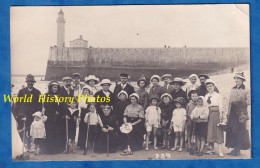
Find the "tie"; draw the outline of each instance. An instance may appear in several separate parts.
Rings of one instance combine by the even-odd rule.
[[[70,91],[68,87],[67,90],[68,96],[70,93]]]
[[[207,100],[207,103],[210,104],[211,104],[211,99],[210,101],[211,96],[209,96]]]

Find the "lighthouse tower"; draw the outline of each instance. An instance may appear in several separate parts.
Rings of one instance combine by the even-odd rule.
[[[58,47],[62,47],[65,46],[65,23],[64,14],[62,10],[63,9],[61,9],[58,14],[57,25],[57,45]]]

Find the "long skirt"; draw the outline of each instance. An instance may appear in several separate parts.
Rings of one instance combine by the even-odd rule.
[[[131,150],[136,151],[141,150],[143,147],[143,135],[144,135],[146,131],[145,129],[143,120],[141,120],[143,121],[138,124],[133,126],[133,128],[131,132],[126,135],[126,144],[129,145],[130,145]],[[127,120],[127,122],[132,123],[140,119],[138,118],[132,118],[128,117]]]
[[[11,116],[12,128],[12,159],[14,159],[18,156],[23,154],[23,147],[24,149],[25,152],[26,150],[23,146],[23,143],[21,139],[17,130],[17,124],[15,119],[13,115],[14,114],[10,114],[13,116]]]
[[[220,114],[219,111],[219,107],[210,107],[209,110],[209,116],[208,125],[207,138],[207,142],[211,143],[215,143],[219,144],[224,143],[224,134],[223,129],[220,128],[222,127],[218,127],[217,124],[220,123],[220,119],[219,118]]]

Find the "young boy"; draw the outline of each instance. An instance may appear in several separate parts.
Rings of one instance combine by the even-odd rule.
[[[151,133],[152,129],[153,130],[154,144],[154,149],[157,150],[157,130],[160,126],[161,118],[161,110],[158,106],[159,98],[157,95],[152,95],[149,100],[151,104],[146,110],[145,117],[145,122],[147,133],[146,142],[146,146],[145,150],[149,150],[149,140]]]
[[[194,152],[191,147],[191,140],[192,134],[194,127],[194,123],[192,119],[191,120],[190,116],[193,110],[197,105],[198,94],[196,90],[191,90],[189,93],[189,98],[191,101],[187,104],[186,109],[187,115],[186,128],[186,132],[188,145],[187,152],[190,152],[191,156]]]
[[[159,85],[160,80],[160,76],[156,75],[153,75],[150,80],[150,81],[152,84],[152,86],[149,92],[149,99],[152,95],[156,95],[160,98],[163,93],[163,87]]]
[[[66,143],[71,143],[72,145],[72,153],[74,153],[75,145],[76,130],[76,126],[77,118],[79,114],[79,109],[78,111],[76,100],[75,101],[74,100],[68,109],[66,115],[66,119],[68,123],[68,141],[70,141]],[[69,151],[69,149],[67,149],[67,154]]]
[[[172,102],[172,96],[170,94],[166,93],[164,93],[161,97],[161,104],[160,102],[159,106],[161,110],[161,122],[163,134],[163,146],[161,147],[169,149],[169,137],[168,132],[170,128],[170,121],[172,117],[172,113],[174,109],[174,107],[171,102]]]

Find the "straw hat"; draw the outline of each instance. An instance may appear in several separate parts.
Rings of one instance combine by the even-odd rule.
[[[117,97],[118,96],[119,99],[121,94],[125,94],[127,100],[128,96],[128,93],[126,91],[122,90],[118,93]]]
[[[132,96],[133,97],[136,97],[138,101],[139,99],[139,95],[136,93],[132,93],[129,97],[130,100]]]
[[[131,132],[133,128],[132,129],[132,124],[131,123],[127,123],[125,124],[124,124],[120,127],[120,131],[123,133],[127,134]]]
[[[184,86],[186,82],[183,81],[182,78],[174,78],[174,79],[171,83],[171,84],[178,83],[182,86]]]
[[[172,78],[172,75],[170,74],[164,74],[161,78],[162,80],[167,77]]]
[[[108,79],[103,79],[100,84],[101,86],[105,84],[107,84],[112,85],[111,81]]]
[[[91,93],[92,89],[89,85],[85,85],[84,87],[83,85],[82,92],[84,89],[88,89]]]
[[[155,94],[153,95],[149,98],[149,102],[153,101],[151,100],[153,99],[157,99],[155,100],[160,101],[160,98]]]
[[[31,115],[34,116],[42,117],[42,112],[38,111],[33,114]]]
[[[159,82],[160,80],[160,76],[158,75],[153,75],[150,79],[150,81],[151,83],[154,78],[158,79]]]
[[[177,102],[183,105],[184,105],[186,101],[185,100],[183,97],[179,97],[175,99],[174,98],[174,102]]]
[[[62,81],[72,81],[72,78],[67,76],[68,77],[64,77],[63,76]]]
[[[207,79],[205,83],[207,86],[207,84],[211,84],[215,85],[215,82],[211,79]]]
[[[94,75],[90,75],[86,77],[85,80],[86,83],[90,81],[90,80],[94,80],[96,85],[97,84],[99,83],[99,78],[98,78]]]
[[[171,99],[169,100],[172,101],[172,96],[168,93],[164,93],[161,97],[162,100],[163,98],[163,97],[167,96]]]
[[[137,82],[137,84],[140,88],[140,82],[143,81],[145,82],[145,86],[147,86],[149,84],[145,77],[143,75]]]

